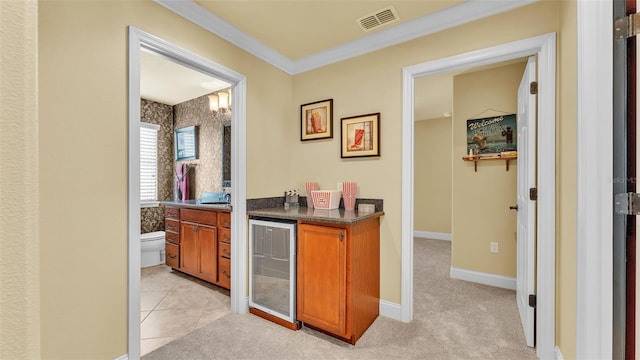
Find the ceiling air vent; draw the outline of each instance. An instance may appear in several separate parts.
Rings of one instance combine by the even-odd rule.
[[[382,25],[388,23],[393,22],[399,20],[399,16],[393,6],[388,7],[384,8],[356,20],[359,25],[366,31],[369,31]]]

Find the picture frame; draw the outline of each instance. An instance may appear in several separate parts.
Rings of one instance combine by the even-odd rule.
[[[490,117],[469,119],[467,121],[467,129],[466,138],[467,146],[466,153],[481,157],[495,156],[505,152],[510,152],[517,151],[517,114],[504,114]]]
[[[380,113],[369,114],[343,118],[341,120],[341,158],[367,157],[380,156]]]
[[[300,116],[301,125],[300,126],[301,131],[300,136],[301,141],[324,139],[333,138],[333,98],[301,105]]]
[[[198,158],[198,126],[190,126],[183,128],[174,130],[174,134],[175,160],[178,161],[189,160],[193,160]]]

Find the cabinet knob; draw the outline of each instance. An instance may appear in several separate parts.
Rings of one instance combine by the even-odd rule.
[[[223,274],[226,278],[230,279],[231,276],[230,275],[225,269],[223,272]]]
[[[343,241],[344,237],[343,233],[341,231],[339,234],[339,238],[341,242]]]

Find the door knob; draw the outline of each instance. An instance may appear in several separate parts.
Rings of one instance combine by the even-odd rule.
[[[510,211],[511,210],[516,210],[517,212],[518,208],[518,205],[517,204],[514,206],[509,206]]]

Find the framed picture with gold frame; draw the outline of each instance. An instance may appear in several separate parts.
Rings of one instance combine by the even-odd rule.
[[[341,118],[341,158],[363,157],[380,156],[380,113],[373,113],[371,114],[362,115],[351,117]]]
[[[328,99],[320,101],[301,105],[301,141],[333,138],[333,99]]]

